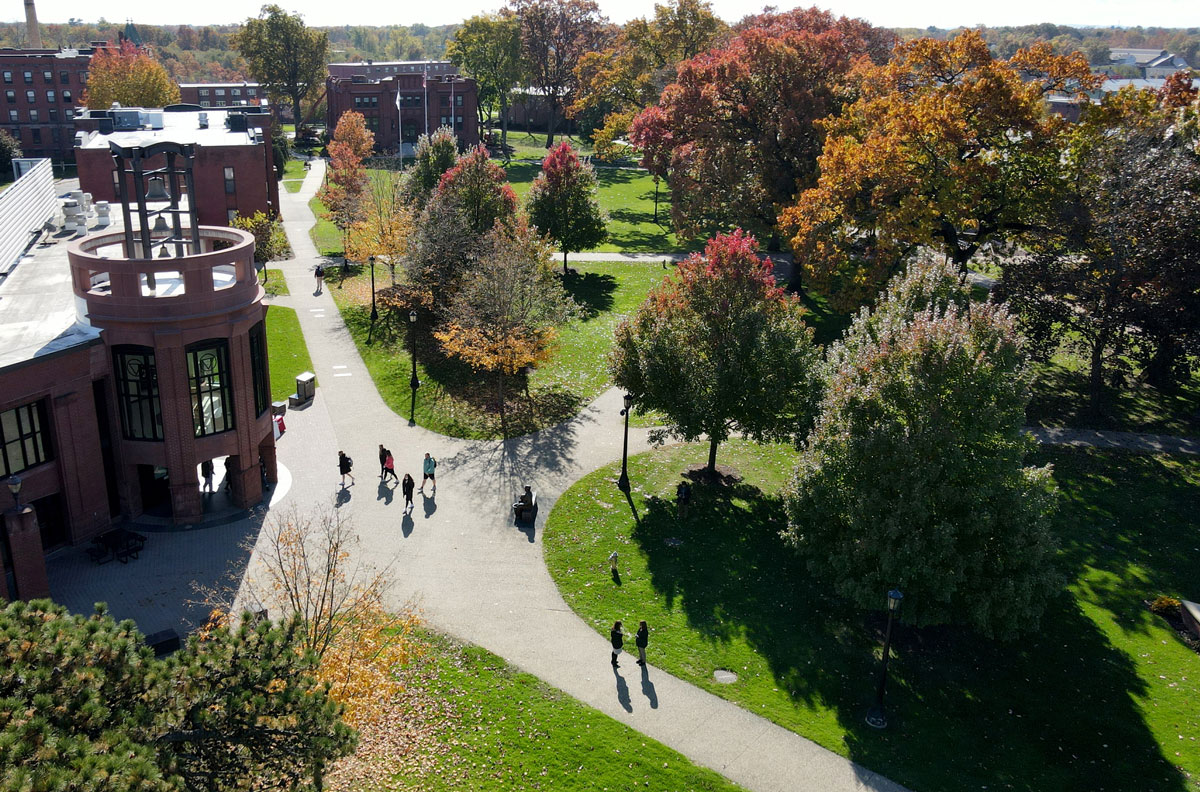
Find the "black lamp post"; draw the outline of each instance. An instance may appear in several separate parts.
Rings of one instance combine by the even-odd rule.
[[[7,486],[14,499],[14,508],[20,513],[21,507],[19,500],[19,495],[23,483],[20,477],[16,475],[11,475],[7,481]]]
[[[622,464],[622,470],[617,485],[622,492],[627,493],[630,491],[630,484],[627,469],[628,441],[629,415],[633,400],[633,396],[627,392],[624,396],[624,402],[625,408],[620,412],[624,419],[624,434]]]
[[[410,386],[412,393],[411,397],[410,416],[410,425],[415,425],[415,400],[418,388],[420,387],[420,382],[417,375],[416,360],[416,344],[415,327],[417,319],[417,311],[413,309],[409,312],[411,347],[412,371],[410,381]]]
[[[883,706],[887,677],[893,621],[903,598],[902,592],[897,589],[892,589],[887,593],[888,619],[885,634],[885,640],[874,705],[869,710],[866,717],[867,724],[874,728],[885,729],[889,723]]]
[[[378,313],[376,304],[375,281],[375,255],[369,256],[371,288],[371,304],[370,323],[367,341],[370,345],[373,332],[374,325],[378,318]]]

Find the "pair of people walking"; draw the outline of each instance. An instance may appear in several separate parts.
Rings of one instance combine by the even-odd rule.
[[[380,477],[385,483],[389,475],[398,483],[399,479],[395,471],[395,465],[394,458],[391,451],[383,446],[383,444],[379,444]]]
[[[616,620],[610,634],[612,648],[611,663],[614,668],[619,668],[618,657],[622,651],[624,642],[624,635],[622,631],[622,621]],[[639,657],[637,664],[644,667],[646,663],[646,650],[648,643],[648,627],[646,621],[642,620],[635,635],[635,644],[638,650]]]

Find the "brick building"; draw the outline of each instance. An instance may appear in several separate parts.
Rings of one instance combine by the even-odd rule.
[[[198,467],[202,461],[225,457],[234,508],[249,508],[263,499],[262,480],[275,481],[276,468],[262,290],[255,273],[253,236],[240,230],[181,224],[181,235],[154,230],[152,254],[147,256],[125,235],[120,212],[113,212],[115,224],[73,241],[50,238],[10,268],[0,284],[0,481],[20,480],[20,508],[5,510],[0,545],[4,573],[0,580],[0,599],[48,596],[43,554],[62,546],[89,542],[122,520],[153,517],[187,525],[199,522],[209,505],[200,491]]]
[[[258,83],[244,82],[240,83],[179,83],[182,103],[206,107],[221,108],[235,106],[264,106],[268,104],[266,93]]]
[[[94,48],[81,49],[0,49],[0,80],[4,92],[3,111],[0,115],[0,126],[20,142],[23,154],[29,157],[46,157],[59,161],[69,161],[74,157],[74,117],[80,105]]]
[[[76,161],[81,189],[92,194],[95,201],[119,202],[115,168],[110,143],[122,147],[147,146],[162,142],[195,145],[194,179],[199,221],[203,225],[228,225],[236,213],[247,217],[259,210],[274,215],[279,207],[278,184],[275,177],[269,113],[258,109],[193,111],[150,111],[135,107],[109,111],[90,111],[78,118]]]
[[[375,134],[376,148],[382,152],[411,154],[418,137],[443,126],[453,128],[462,146],[469,147],[479,143],[477,88],[474,80],[460,76],[450,62],[414,61],[382,62],[368,61],[354,64],[329,64],[330,75],[326,81],[327,124],[331,134],[343,113],[351,110],[363,113],[368,127]]]

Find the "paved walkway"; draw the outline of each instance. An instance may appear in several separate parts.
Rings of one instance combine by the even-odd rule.
[[[282,264],[318,379],[321,399],[302,413],[289,413],[288,432],[280,441],[280,459],[293,470],[292,501],[303,509],[335,498],[337,448],[356,458],[356,482],[345,505],[370,558],[394,565],[394,605],[416,602],[431,625],[479,645],[751,790],[902,790],[899,786],[753,714],[656,669],[613,671],[607,641],[565,605],[542,560],[542,524],[560,494],[582,475],[620,457],[621,445],[621,397],[615,389],[604,393],[571,421],[529,436],[498,442],[457,440],[411,426],[383,404],[329,294],[315,295],[312,271],[319,259],[307,232],[313,221],[307,202],[321,181],[323,163],[314,162],[301,192],[281,194],[282,214],[296,257]],[[403,500],[377,484],[376,449],[380,441],[394,451],[398,471],[418,474],[425,450],[439,460],[437,498],[418,494],[412,517],[402,515]],[[534,528],[514,526],[509,507],[522,484],[530,484],[539,494],[539,518]],[[631,431],[631,452],[648,448],[645,429]],[[612,614],[631,623],[638,614]]]

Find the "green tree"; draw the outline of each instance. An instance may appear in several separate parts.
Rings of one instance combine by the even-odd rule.
[[[1048,519],[1055,499],[1049,468],[1025,467],[1023,458],[1035,443],[1022,431],[1030,379],[1013,320],[1004,308],[991,303],[973,306],[953,264],[925,260],[909,264],[907,275],[896,277],[872,314],[862,309],[843,340],[829,350],[826,365],[829,381],[814,432],[807,441],[786,495],[790,538],[813,574],[862,607],[876,608],[882,592],[897,586],[905,593],[905,617],[917,624],[964,623],[986,635],[1007,637],[1036,627],[1047,600],[1062,582],[1053,565],[1056,550]]]
[[[415,163],[405,174],[405,197],[419,211],[423,208],[445,172],[454,166],[458,157],[458,144],[457,139],[450,127],[442,127],[427,135],[423,134],[418,139],[415,152]]]
[[[740,231],[710,239],[703,254],[694,254],[678,266],[677,278],[666,280],[653,291],[635,314],[617,327],[608,366],[616,384],[631,394],[641,409],[662,411],[671,423],[667,431],[690,442],[707,435],[709,442],[708,472],[715,472],[718,445],[736,431],[756,441],[802,438],[810,422],[819,389],[818,367],[819,355],[797,300],[776,285],[770,260],[756,256],[756,240]]]
[[[520,21],[509,9],[503,9],[498,13],[481,14],[467,19],[457,30],[447,48],[447,56],[457,65],[464,67],[475,80],[478,87],[481,127],[483,124],[483,108],[493,103],[499,106],[501,126],[501,149],[507,153],[508,108],[511,91],[522,75]]]
[[[158,108],[180,101],[179,88],[170,78],[164,68],[150,53],[128,41],[123,41],[119,48],[99,48],[89,64],[87,85],[83,98],[85,105],[92,109],[108,109],[115,101],[126,107]]]
[[[13,159],[22,157],[22,153],[19,140],[14,137],[6,130],[0,130],[0,178],[8,179],[12,171],[12,163]]]
[[[299,14],[288,14],[279,5],[269,4],[262,7],[259,17],[248,19],[234,36],[232,42],[245,60],[252,75],[263,85],[272,97],[285,97],[291,101],[294,121],[298,126],[302,122],[301,102],[317,87],[323,85],[326,73],[326,62],[329,46],[327,33],[307,28]]]
[[[571,146],[564,141],[545,155],[542,167],[527,196],[526,205],[531,222],[542,232],[558,243],[562,250],[564,276],[568,274],[567,260],[568,252],[582,250],[599,244],[607,238],[607,216],[600,207],[596,196],[597,184],[592,166],[581,163]]]
[[[261,264],[289,257],[292,252],[281,222],[277,217],[271,217],[261,210],[248,217],[235,216],[232,222],[233,227],[249,232],[255,236],[255,262]]]

